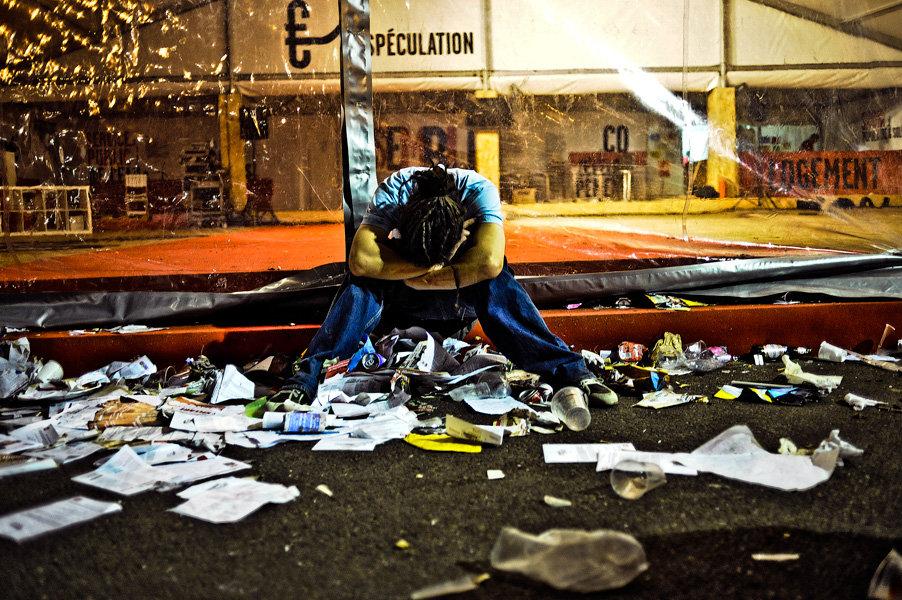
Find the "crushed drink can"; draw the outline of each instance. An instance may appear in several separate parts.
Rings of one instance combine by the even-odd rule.
[[[381,367],[386,361],[379,353],[372,353],[370,354],[365,354],[361,359],[360,364],[361,368],[367,371],[372,371]]]
[[[554,391],[550,385],[541,382],[537,387],[523,391],[519,396],[519,400],[527,404],[541,404],[549,401]]]
[[[622,342],[618,347],[618,357],[624,362],[638,362],[642,360],[646,347],[642,344],[631,342]]]

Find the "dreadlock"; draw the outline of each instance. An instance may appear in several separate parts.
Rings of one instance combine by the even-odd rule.
[[[463,210],[459,203],[449,195],[456,188],[454,178],[440,165],[434,165],[430,168],[418,171],[412,175],[410,180],[414,185],[408,202],[402,207],[398,226],[404,246],[410,259],[418,266],[429,266],[448,262],[452,258],[451,254],[460,239],[463,228]]]

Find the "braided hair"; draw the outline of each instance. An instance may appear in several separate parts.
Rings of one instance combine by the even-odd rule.
[[[408,201],[401,209],[398,229],[401,234],[401,241],[409,258],[418,266],[427,266],[446,263],[452,258],[451,254],[461,237],[463,229],[464,212],[459,202],[449,195],[456,190],[455,178],[441,165],[434,165],[430,168],[418,171],[411,176],[410,180],[414,185]]]

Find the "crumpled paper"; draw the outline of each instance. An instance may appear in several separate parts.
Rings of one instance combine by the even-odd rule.
[[[790,384],[794,384],[808,383],[829,393],[841,384],[842,376],[826,375],[818,375],[804,372],[800,366],[784,354],[781,359],[785,365],[784,374]]]

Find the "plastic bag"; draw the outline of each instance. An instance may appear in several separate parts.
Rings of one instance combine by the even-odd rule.
[[[618,588],[627,584],[648,568],[644,549],[635,538],[627,534],[611,530],[586,531],[563,529],[553,529],[536,536],[508,526],[502,530],[491,553],[491,565],[500,570],[517,572],[563,590],[570,590],[584,593]]]

